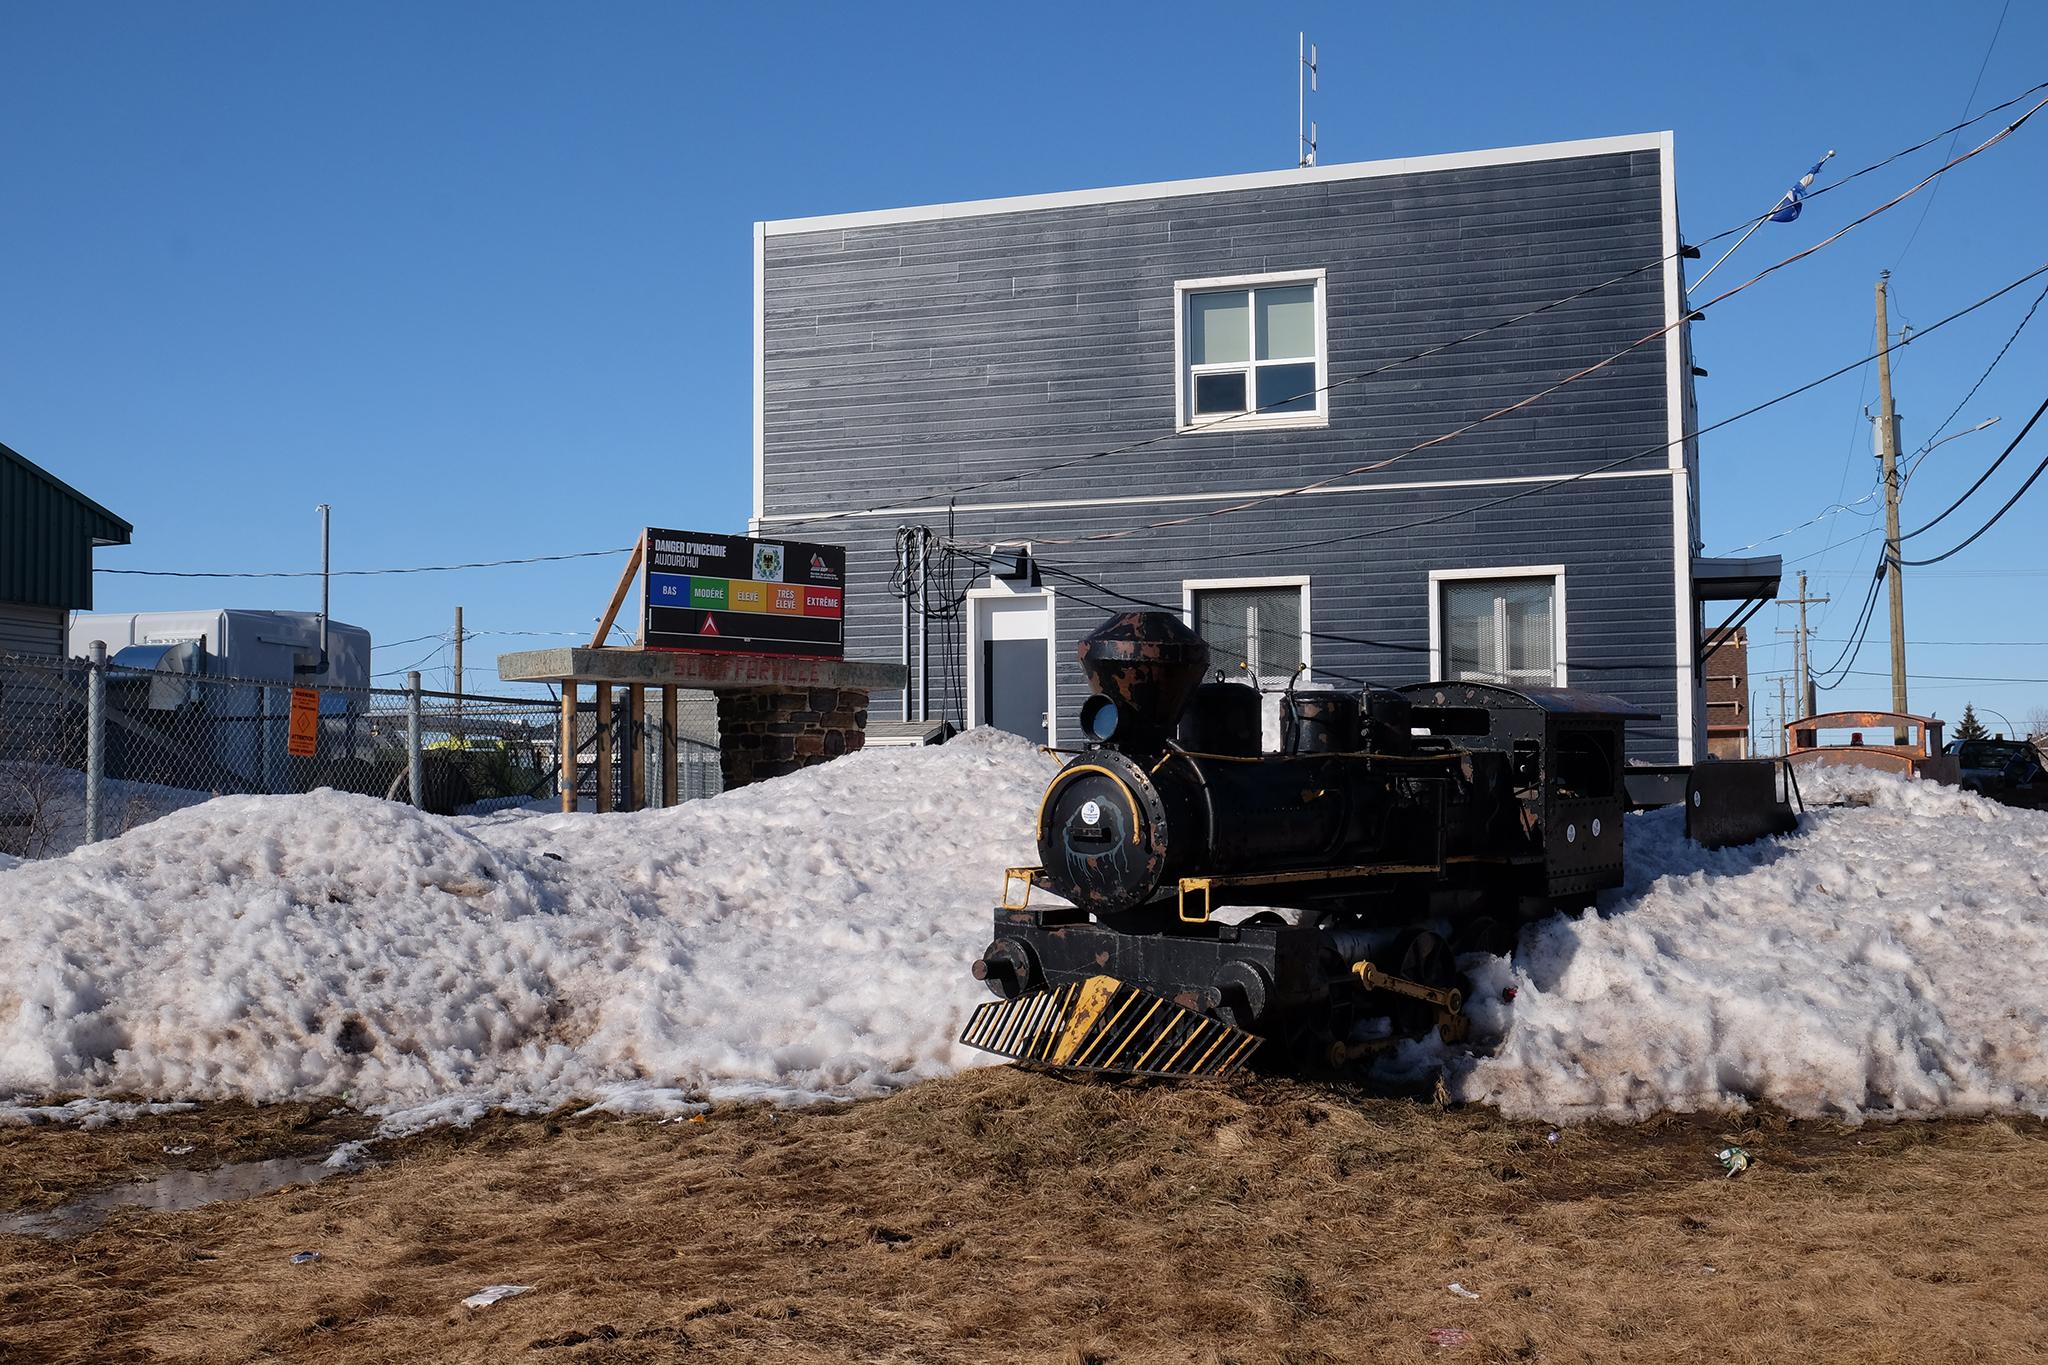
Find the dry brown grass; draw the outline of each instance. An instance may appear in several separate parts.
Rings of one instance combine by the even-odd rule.
[[[71,1244],[0,1238],[0,1358],[43,1361],[526,1361],[549,1365],[695,1360],[910,1361],[1790,1360],[1949,1361],[2041,1358],[2048,1325],[2041,1243],[2048,1230],[2048,1126],[2032,1120],[1955,1121],[1849,1129],[1762,1118],[1742,1135],[1762,1166],[1729,1181],[1712,1160],[1731,1119],[1668,1119],[1635,1128],[1577,1128],[1548,1144],[1543,1127],[1311,1086],[1257,1081],[1224,1090],[1075,1083],[1004,1069],[971,1073],[869,1104],[799,1113],[730,1109],[703,1124],[499,1119],[386,1147],[383,1167],[316,1186],[180,1214],[126,1214]],[[0,1170],[10,1171],[75,1137],[42,1133],[0,1139]],[[483,1284],[511,1281],[538,1289],[480,1312],[456,1304]],[[1440,1326],[1470,1332],[1467,1346],[1429,1345]],[[1448,1293],[1453,1279],[1482,1294],[1474,1303]],[[288,1263],[301,1247],[324,1253],[308,1267]]]

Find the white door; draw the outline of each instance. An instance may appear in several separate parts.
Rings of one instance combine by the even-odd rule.
[[[1042,590],[1015,593],[998,588],[976,590],[969,595],[971,605],[967,663],[970,725],[987,725],[1010,731],[1041,745],[1054,744],[1056,729],[1053,659],[1053,603],[1051,594]]]

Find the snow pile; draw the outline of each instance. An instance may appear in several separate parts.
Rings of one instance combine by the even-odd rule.
[[[2008,809],[1957,789],[1862,770],[1803,775],[1810,811],[1798,835],[1711,853],[1686,841],[1677,808],[1629,817],[1629,882],[1591,914],[1552,918],[1526,930],[1512,964],[1493,958],[1481,966],[1476,994],[1483,1029],[1504,1035],[1490,1055],[1452,1060],[1453,1092],[1519,1116],[1634,1118],[1657,1111],[1735,1107],[1767,1099],[1797,1114],[1851,1117],[2048,1107],[2048,814]]]
[[[386,1130],[577,1101],[601,1112],[686,1114],[709,1098],[752,1097],[788,1102],[874,1094],[987,1059],[952,1042],[982,991],[968,976],[1006,865],[1031,859],[1031,821],[1052,762],[1020,740],[983,730],[937,749],[875,750],[670,811],[604,817],[516,812],[450,821],[356,795],[218,798],[66,857],[0,869],[0,1093],[169,1101],[335,1097],[386,1118]],[[1956,790],[1864,772],[1808,776],[1811,811],[1798,835],[1711,853],[1686,842],[1678,809],[1629,818],[1629,882],[1590,914],[1529,927],[1514,960],[1471,960],[1481,1043],[1474,1053],[1410,1047],[1409,1062],[1446,1066],[1454,1094],[1553,1120],[1774,1102],[1803,1115],[2048,1109],[2048,814],[2010,810]],[[26,1097],[0,1118],[60,1116]]]
[[[451,821],[361,796],[223,797],[164,817],[119,839],[0,872],[0,1091],[268,1101],[331,1095],[388,1118],[391,1129],[469,1117],[495,1106],[534,1110],[582,1098],[614,1112],[682,1108],[701,1098],[762,1097],[786,1101],[877,1093],[969,1062],[952,1040],[981,992],[964,969],[985,941],[1004,866],[1030,860],[1032,814],[1052,764],[1023,741],[988,731],[936,749],[874,750],[678,809],[607,817],[510,815]]]
[[[28,858],[60,857],[85,843],[85,781],[83,772],[40,763],[0,762],[0,825],[14,841],[20,857],[0,849],[0,871]],[[102,788],[102,829],[109,835],[127,832],[168,813],[210,800],[214,793],[110,778]]]

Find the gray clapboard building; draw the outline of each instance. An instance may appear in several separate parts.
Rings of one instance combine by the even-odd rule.
[[[1631,740],[1638,758],[1686,761],[1704,753],[1700,601],[1759,591],[1757,568],[1700,560],[1692,388],[1670,134],[1653,134],[756,224],[754,532],[848,546],[847,651],[856,657],[897,658],[902,604],[888,594],[901,526],[925,526],[963,554],[933,558],[952,575],[931,601],[958,614],[929,624],[933,710],[1056,743],[1075,739],[1074,711],[1086,691],[1072,647],[1109,610],[1150,602],[1182,612],[1211,643],[1218,666],[1275,687],[1467,677],[1604,690],[1657,713]],[[1029,547],[1036,572],[1015,573],[1011,547]]]

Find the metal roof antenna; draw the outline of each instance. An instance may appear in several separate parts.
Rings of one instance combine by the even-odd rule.
[[[1317,159],[1317,126],[1306,118],[1307,94],[1317,91],[1318,59],[1315,45],[1306,43],[1305,32],[1298,32],[1298,167],[1305,168],[1315,166]]]

